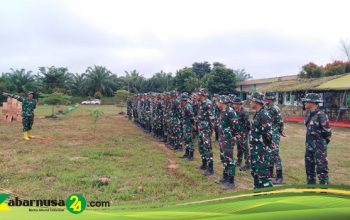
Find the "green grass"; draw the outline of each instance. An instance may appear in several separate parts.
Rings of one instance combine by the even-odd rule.
[[[47,106],[41,106],[37,109],[33,132],[36,138],[30,141],[22,140],[21,123],[0,123],[0,192],[7,192],[24,198],[41,199],[59,198],[64,199],[72,193],[81,193],[89,200],[104,200],[111,201],[113,205],[121,208],[165,206],[200,197],[213,196],[252,188],[252,179],[249,172],[243,172],[237,171],[236,188],[228,191],[213,182],[222,174],[222,166],[219,160],[218,145],[214,143],[215,169],[215,175],[209,178],[203,177],[198,168],[200,164],[198,151],[195,152],[195,160],[191,162],[184,161],[178,158],[184,152],[173,152],[165,148],[163,144],[141,130],[119,113],[120,107],[104,105],[100,106],[81,106],[67,116],[62,116],[56,120],[45,119],[44,116],[51,114],[51,108]],[[285,180],[287,184],[305,184],[304,153],[305,129],[303,125],[295,124],[286,124],[286,132],[289,138],[283,138],[281,144],[281,152],[284,168]],[[330,166],[330,179],[332,184],[343,184],[350,185],[349,140],[350,130],[335,128],[333,137],[328,151]],[[105,113],[97,124],[96,138],[93,134],[93,121],[86,110],[94,108],[100,109]],[[112,180],[107,186],[100,186],[97,179],[102,176],[109,176]]]

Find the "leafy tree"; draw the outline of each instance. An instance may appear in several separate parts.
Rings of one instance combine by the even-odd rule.
[[[203,77],[211,72],[211,64],[206,61],[202,62],[196,62],[192,64],[192,69],[193,71],[196,75],[198,79],[202,79]]]
[[[228,68],[225,67],[221,65],[216,65],[218,66],[215,66],[210,74],[208,81],[208,91],[212,94],[216,93],[219,94],[228,94],[236,92],[235,91],[237,78],[232,69]]]
[[[56,92],[55,92],[51,94],[43,94],[43,100],[42,100],[44,104],[52,105],[52,112],[51,116],[55,116],[54,111],[55,106],[62,105],[66,105],[70,104],[70,102],[71,96],[66,95],[62,93]]]
[[[252,78],[251,75],[246,72],[245,69],[235,69],[237,70],[233,70],[234,74],[236,75],[236,79],[238,82],[247,80],[251,78]]]
[[[173,78],[171,74],[172,73],[166,73],[162,71],[160,71],[152,76],[150,79],[145,80],[142,91],[147,92],[152,91],[157,92],[162,92],[171,90],[173,87]]]
[[[23,94],[29,91],[37,91],[36,87],[36,83],[33,74],[32,76],[32,71],[27,71],[24,69],[14,69],[10,68],[11,72],[9,73],[5,73],[2,77],[3,81],[4,81],[3,85],[5,88],[5,84],[8,91],[10,91],[16,93]]]
[[[199,81],[192,69],[192,68],[185,67],[185,68],[178,70],[174,79],[175,86],[179,92],[186,92],[191,93],[198,89],[200,85]]]
[[[86,84],[86,79],[85,74],[79,74],[75,73],[77,74],[72,74],[70,78],[69,89],[70,94],[74,96],[82,96],[80,97],[87,95],[86,87],[85,82]]]
[[[96,66],[96,65],[93,67],[88,67],[85,74],[86,76],[86,88],[90,96],[94,96],[97,92],[101,93],[104,96],[113,96],[116,88],[116,75],[113,75],[106,67],[100,66]]]
[[[299,72],[299,77],[302,78],[318,78],[322,76],[323,76],[323,74],[322,67],[321,67],[314,63],[311,62],[307,64],[303,66],[302,65],[302,69],[300,73]]]
[[[56,91],[61,92],[66,92],[69,88],[69,84],[71,75],[68,71],[68,68],[64,67],[58,67],[53,66],[49,67],[40,67],[39,70],[40,80],[42,84],[43,92],[46,93],[52,93]]]

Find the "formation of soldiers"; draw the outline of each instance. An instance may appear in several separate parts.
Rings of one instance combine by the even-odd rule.
[[[266,94],[254,93],[250,96],[249,109],[256,111],[251,121],[248,114],[243,106],[244,102],[233,94],[227,95],[214,95],[211,100],[206,89],[201,89],[193,94],[186,93],[179,94],[175,91],[160,93],[153,93],[137,94],[127,100],[127,114],[129,119],[133,121],[147,132],[152,134],[157,138],[166,143],[167,147],[176,151],[186,151],[181,158],[192,162],[195,149],[194,140],[198,139],[198,149],[201,159],[201,164],[199,169],[203,170],[203,175],[207,176],[214,175],[212,143],[212,136],[215,132],[215,139],[218,143],[220,151],[220,159],[223,165],[222,179],[215,181],[229,189],[234,188],[236,167],[243,171],[250,170],[254,183],[254,188],[270,187],[276,184],[283,184],[282,162],[279,151],[279,144],[281,136],[286,137],[284,133],[284,125],[280,110],[276,104],[276,93],[268,92]],[[307,128],[305,163],[308,184],[316,184],[316,172],[321,184],[328,184],[327,148],[331,135],[328,118],[318,107],[321,98],[316,94],[307,94],[303,102],[309,111],[305,118],[305,124]],[[235,144],[237,148],[237,160],[235,160],[233,152]]]

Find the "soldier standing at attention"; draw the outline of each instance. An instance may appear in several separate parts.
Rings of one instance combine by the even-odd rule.
[[[181,158],[185,159],[186,158],[189,160],[193,160],[194,147],[193,142],[193,135],[194,115],[192,105],[189,101],[189,97],[188,93],[184,92],[180,97],[182,110],[182,121],[183,119],[182,128],[182,140],[185,146],[185,153]]]
[[[217,105],[220,110],[220,113],[218,121],[219,145],[222,153],[223,153],[222,157],[223,167],[223,178],[217,182],[224,184],[227,189],[232,189],[235,185],[234,186],[235,168],[235,164],[233,154],[233,148],[237,140],[239,140],[239,127],[238,120],[237,116],[235,112],[228,104],[230,101],[229,97],[225,95],[221,95],[217,101]]]
[[[207,176],[214,174],[213,165],[213,158],[212,145],[211,138],[213,129],[215,125],[215,119],[213,106],[212,102],[208,98],[208,93],[205,89],[201,89],[198,93],[199,109],[197,117],[198,130],[199,138],[198,146],[199,152],[201,156],[202,162],[200,169],[205,170],[204,175]]]
[[[239,130],[240,137],[238,141],[237,142],[237,161],[236,166],[240,167],[241,171],[249,170],[250,168],[250,153],[248,144],[248,140],[250,129],[250,123],[248,113],[244,108],[243,106],[243,102],[240,97],[236,97],[233,101],[232,99],[233,106],[238,118],[238,122],[240,126],[240,132]],[[245,166],[241,168],[241,165],[243,157],[244,157],[245,161]]]
[[[260,188],[269,187],[273,186],[270,177],[269,167],[270,161],[272,137],[272,120],[268,112],[264,107],[264,95],[260,93],[253,93],[251,97],[250,104],[250,108],[256,111],[256,112],[253,118],[250,137],[249,142],[250,142],[251,164],[251,174],[253,178],[254,184],[254,188]]]
[[[306,145],[305,160],[305,164],[307,179],[307,184],[316,184],[316,172],[319,180],[319,184],[329,184],[328,175],[328,166],[327,149],[332,133],[329,123],[329,119],[325,113],[319,109],[318,103],[321,103],[322,101],[319,95],[312,93],[308,93],[302,101],[305,105],[305,109],[308,111],[305,117],[306,135]]]
[[[279,185],[283,183],[282,163],[279,151],[279,146],[281,135],[284,136],[284,124],[279,107],[275,104],[276,98],[276,93],[272,92],[266,92],[265,97],[265,108],[269,113],[272,119],[272,134],[271,157],[271,164],[269,165],[269,169],[271,178],[273,178],[274,165],[275,167],[276,165],[276,178],[273,182],[273,184],[275,184]]]
[[[32,128],[34,121],[34,110],[36,107],[37,102],[33,97],[34,92],[29,92],[27,93],[27,97],[23,97],[3,92],[3,96],[8,96],[16,99],[21,102],[22,102],[22,121],[24,136],[24,140],[28,140],[35,137],[32,134]]]

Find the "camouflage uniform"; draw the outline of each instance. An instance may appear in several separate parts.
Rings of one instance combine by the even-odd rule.
[[[192,159],[193,157],[194,148],[193,141],[193,135],[194,115],[192,105],[190,101],[187,93],[183,93],[181,96],[181,101],[186,101],[186,102],[182,108],[182,140],[185,146],[186,153],[188,159]]]
[[[170,124],[169,122],[170,128],[170,143],[174,148],[175,149],[179,149],[179,151],[182,147],[180,142],[182,138],[182,114],[181,110],[180,101],[178,98],[174,98],[176,99],[171,102],[171,107]],[[172,92],[173,96],[177,93]]]
[[[257,188],[269,187],[273,185],[272,184],[270,177],[269,169],[271,150],[270,146],[272,141],[272,120],[268,112],[262,107],[262,108],[255,113],[252,123],[250,138],[251,165],[251,174],[254,180],[254,187]],[[251,100],[263,104],[263,94],[257,93],[253,93]]]
[[[130,96],[127,100],[127,115],[129,120],[132,120],[132,99]]]
[[[240,128],[239,127],[238,120],[237,116],[235,112],[231,107],[227,105],[225,109],[221,111],[218,120],[218,124],[219,144],[222,154],[221,158],[223,165],[223,179],[226,179],[229,188],[232,188],[234,186],[235,166],[234,158],[233,153],[233,148],[238,138]],[[222,95],[219,99],[220,103],[228,104],[230,99],[226,96]]]
[[[265,105],[265,109],[269,112],[270,117],[272,118],[272,134],[271,155],[271,164],[269,165],[270,175],[272,178],[273,176],[273,170],[275,165],[276,165],[276,169],[277,179],[282,179],[282,163],[281,158],[279,152],[279,146],[281,135],[282,133],[283,135],[284,125],[283,121],[279,107],[272,103],[273,104],[269,104]],[[276,99],[276,94],[272,92],[267,92],[265,95],[265,99],[274,100]]]
[[[200,168],[204,170],[208,169],[207,175],[213,173],[213,156],[211,138],[213,129],[215,125],[215,119],[213,105],[211,101],[207,98],[205,98],[203,102],[200,102],[197,118],[199,137],[198,147],[202,160],[202,165]],[[202,89],[199,93],[199,95],[203,96],[207,96],[207,92],[206,91]]]
[[[248,143],[248,139],[250,128],[250,124],[248,112],[242,106],[240,109],[236,110],[236,113],[238,118],[238,122],[240,126],[239,134],[240,136],[239,140],[237,142],[237,161],[236,166],[241,166],[243,156],[245,160],[245,168],[243,169],[249,169],[250,167],[250,153]],[[233,104],[243,104],[242,100],[240,98],[236,98],[233,100]]]
[[[307,129],[306,134],[306,145],[305,160],[305,164],[307,179],[307,184],[316,184],[316,172],[318,177],[320,184],[328,184],[328,168],[327,147],[331,137],[332,133],[329,123],[329,120],[327,115],[319,109],[317,109],[313,112],[307,112],[305,119],[305,124]],[[322,102],[319,95],[310,93],[312,94],[307,94],[303,102],[313,102],[317,103]]]
[[[31,100],[30,100],[26,97],[17,96],[17,95],[10,94],[7,96],[9,96],[16,99],[21,102],[22,102],[22,118],[23,132],[26,132],[31,130],[33,125],[34,119],[34,110],[36,107],[37,102],[34,98]]]

